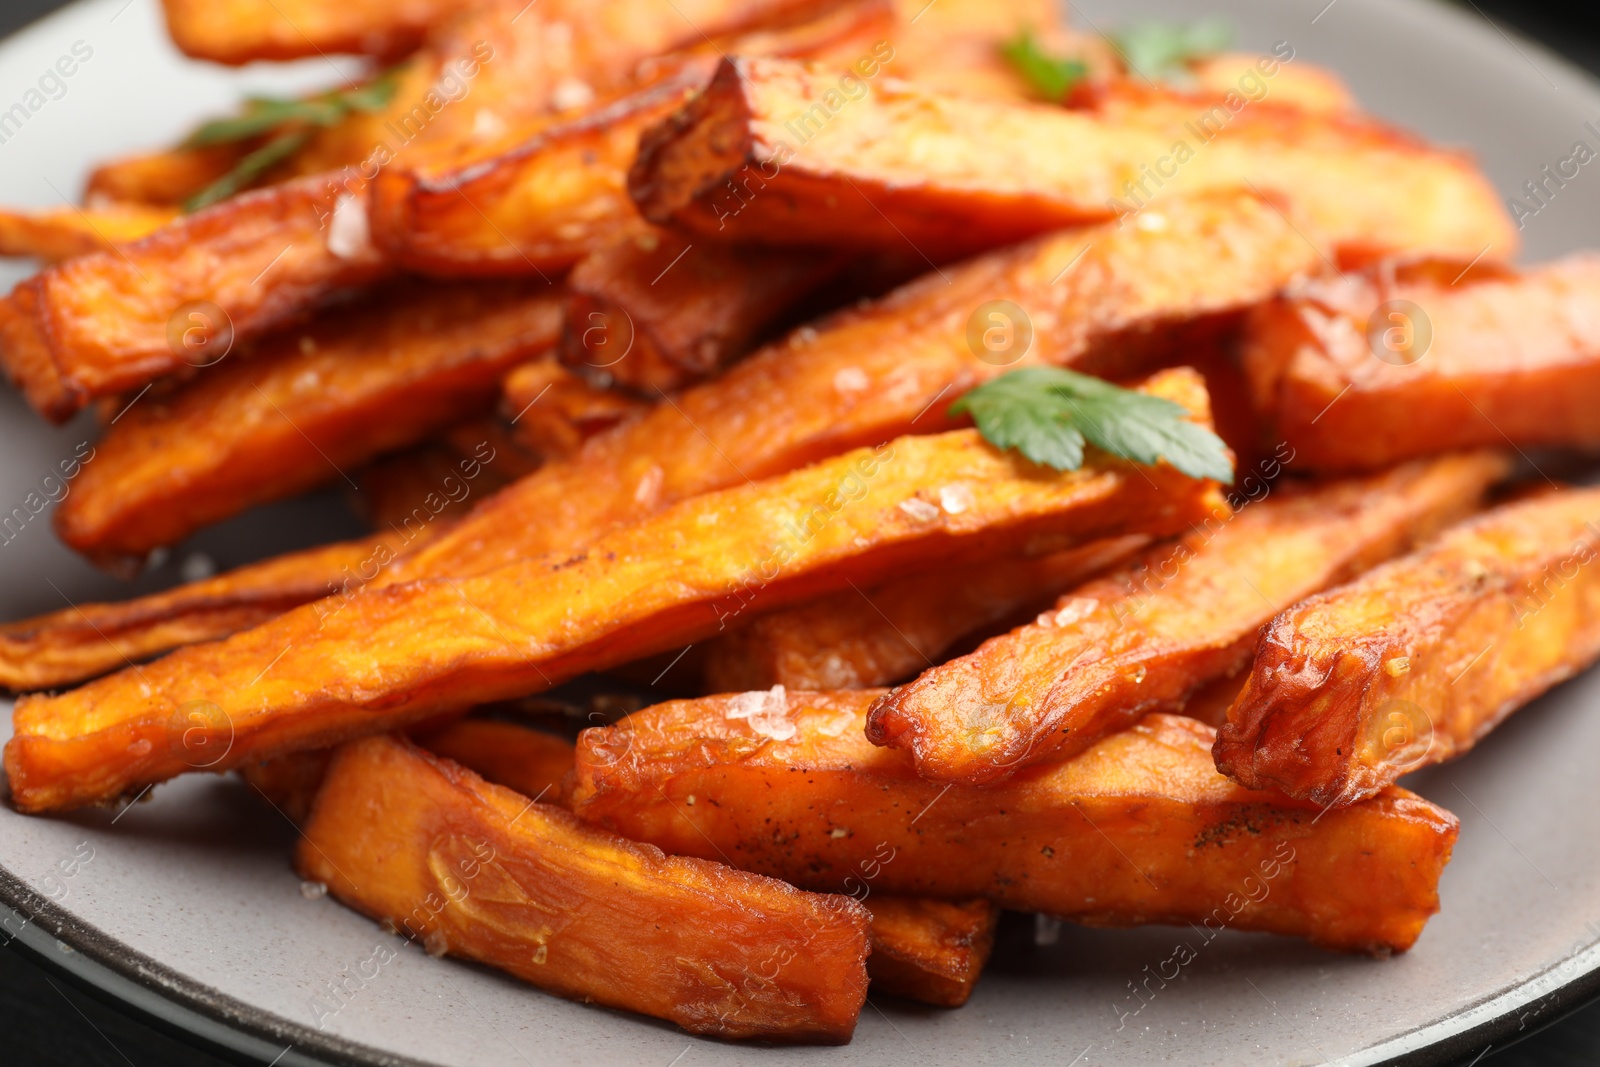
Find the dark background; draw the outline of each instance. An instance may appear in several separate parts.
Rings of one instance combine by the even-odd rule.
[[[221,1067],[225,1061],[191,1048],[116,1011],[60,979],[48,975],[14,948],[0,948],[0,1020],[5,1020],[0,1040],[0,1059],[9,1064],[58,1067]],[[1474,7],[1509,30],[1522,33],[1600,76],[1600,24],[1594,17],[1593,4],[1545,0],[1463,0],[1462,7]],[[1477,1060],[1469,1058],[1460,1067],[1592,1067],[1600,1062],[1600,1006],[1598,1002],[1508,1048],[1491,1048]],[[0,0],[0,38],[63,5],[62,0]]]

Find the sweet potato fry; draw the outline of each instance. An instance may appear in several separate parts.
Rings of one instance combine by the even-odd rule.
[[[548,458],[564,458],[576,453],[584,441],[650,409],[649,403],[623,392],[596,386],[552,358],[524,363],[506,377],[503,387],[502,414],[510,421],[518,442]]]
[[[576,266],[566,281],[571,294],[560,356],[569,365],[602,370],[623,384],[650,394],[676,390],[712,375],[750,349],[759,332],[846,265],[842,256],[804,251],[763,251],[688,239],[669,231],[652,228],[588,256]]]
[[[873,990],[944,1007],[959,1007],[968,1000],[992,949],[1000,910],[988,900],[948,901],[924,898],[875,895],[861,899],[871,914],[872,951],[867,968]]]
[[[249,141],[205,146],[183,146],[117,158],[101,164],[92,170],[86,184],[85,197],[88,204],[96,208],[109,203],[140,204],[177,210],[187,200],[234,169],[255,144]]]
[[[1278,788],[1322,804],[1347,804],[1375,794],[1406,772],[1465,752],[1515,710],[1600,657],[1600,570],[1592,566],[1600,540],[1600,489],[1559,491],[1502,506],[1447,531],[1431,543],[1340,588],[1305,600],[1279,615],[1264,632],[1246,687],[1230,710],[1216,745],[1217,767],[1242,782]]]
[[[727,1038],[839,1044],[849,1041],[867,989],[868,913],[850,898],[802,892],[780,882],[704,860],[669,856],[581,823],[562,808],[535,803],[395,738],[379,737],[351,743],[336,753],[296,857],[302,876],[324,882],[338,899],[430,948],[492,965],[553,993],[668,1019],[691,1032]]]
[[[593,440],[569,462],[551,464],[478,509],[454,534],[405,562],[405,577],[472,574],[543,551],[574,552],[616,523],[630,522],[692,495],[777,474],[846,449],[913,431],[932,432],[948,425],[946,408],[963,391],[1028,362],[1065,365],[1109,377],[1129,377],[1157,358],[1173,357],[1232,323],[1237,313],[1319,262],[1316,252],[1275,210],[1246,192],[1169,203],[1165,232],[1110,225],[1046,238],[921,279],[862,309],[853,309],[762,349],[714,381],[688,390],[639,419]],[[986,301],[1009,300],[1022,307],[1035,325],[1027,352],[976,355],[968,340],[969,325]]]
[[[615,79],[585,106],[523,122],[495,141],[385,169],[372,188],[373,237],[395,261],[411,269],[442,276],[528,273],[564,269],[588,254],[647,231],[626,191],[626,176],[643,130],[665,118],[706,83],[720,50],[821,57],[838,49],[853,58],[885,31],[889,12],[888,0],[834,0],[793,24],[716,37],[695,40],[696,47],[658,59],[631,84]]]
[[[895,53],[888,71],[895,76],[941,92],[1020,101],[1038,100],[1038,90],[1001,54],[1001,45],[1025,30],[1032,32],[1046,50],[1056,54],[1078,54],[1093,42],[1073,36],[1062,23],[1063,6],[1044,0],[1013,0],[1000,5],[983,0],[942,0],[930,6],[923,0],[895,0],[896,24],[890,38]]]
[[[309,819],[315,798],[323,783],[335,749],[325,748],[290,753],[256,763],[246,763],[237,768],[240,777],[268,803],[292,823],[297,829],[303,827]]]
[[[358,486],[356,506],[375,528],[403,532],[427,527],[449,509],[448,522],[463,516],[468,498],[474,503],[538,468],[542,457],[524,448],[501,422],[491,417],[458,424],[427,443],[377,459],[353,474]]]
[[[869,688],[898,681],[934,664],[956,642],[1032,607],[1043,607],[1058,593],[1123,560],[1148,543],[1146,538],[1130,535],[1038,558],[988,560],[969,567],[951,568],[828,596],[801,606],[762,617],[712,642],[704,667],[705,691],[722,692],[767,689],[776,684],[799,690]]]
[[[1335,114],[1356,112],[1360,107],[1342,78],[1331,69],[1299,61],[1286,65],[1271,61],[1272,75],[1264,76],[1269,60],[1264,56],[1247,53],[1229,52],[1199,58],[1189,65],[1199,91],[1210,96],[1207,106],[1231,92],[1249,98],[1252,106],[1266,104],[1276,107],[1292,107],[1311,112]]]
[[[122,203],[84,209],[72,206],[34,211],[0,210],[0,256],[29,257],[48,263],[138,240],[171,221],[175,214],[174,210],[137,204]]]
[[[585,730],[579,739],[573,809],[586,820],[681,855],[725,855],[735,865],[816,889],[988,898],[1004,907],[1052,914],[1092,925],[1116,926],[1168,922],[1302,935],[1327,948],[1381,952],[1405,950],[1437,907],[1437,882],[1457,834],[1454,816],[1397,787],[1359,805],[1320,814],[1315,806],[1270,792],[1248,791],[1214,771],[1209,751],[1215,731],[1193,720],[1158,713],[1069,761],[1034,766],[997,787],[945,786],[920,778],[906,753],[872,747],[863,734],[866,709],[879,690],[791,694],[778,690],[668,702],[636,713],[615,727]]]
[[[253,338],[342,289],[365,285],[388,270],[367,240],[361,204],[331,181],[304,179],[245,194],[175,221],[145,238],[115,250],[96,252],[53,266],[21,284],[0,303],[0,362],[38,412],[61,422],[93,399],[140,388],[158,376],[214,362],[233,344]]]
[[[74,684],[182,646],[215,639],[261,624],[284,612],[335,593],[349,583],[362,584],[361,574],[372,575],[401,550],[437,533],[441,526],[422,531],[401,530],[291,553],[159,593],[121,602],[84,604],[34,618],[0,625],[0,688],[21,692]]]
[[[1516,232],[1491,185],[1462,157],[1431,148],[1372,121],[1275,107],[1236,111],[1148,88],[1136,102],[1119,92],[1115,106],[1088,112],[944,95],[893,82],[876,83],[850,100],[828,72],[778,58],[735,57],[722,63],[707,90],[642,139],[628,187],[646,218],[729,239],[780,244],[897,248],[910,244],[936,259],[1003,244],[1062,226],[1161,209],[1165,181],[1181,173],[1181,188],[1190,192],[1251,184],[1291,202],[1312,232],[1353,260],[1397,251],[1477,256],[1488,245],[1505,255],[1516,248]]]
[[[138,671],[126,671],[57,697],[25,697],[17,705],[5,760],[15,803],[28,812],[98,802],[195,767],[199,749],[211,770],[407,725],[432,715],[538,691],[570,677],[704,639],[735,621],[841,588],[865,575],[886,576],[1011,551],[1052,551],[1101,537],[1175,532],[1223,504],[1213,482],[1191,480],[1165,465],[1147,468],[1099,459],[1075,472],[1048,474],[1012,453],[999,453],[968,429],[860,449],[774,479],[700,496],[601,538],[575,557],[541,556],[473,577],[363,587],[335,606],[315,603],[223,641],[180,650]],[[1203,411],[1196,378],[1178,372],[1153,379],[1151,390]]]
[[[971,654],[931,668],[875,705],[866,726],[869,740],[910,751],[920,774],[938,782],[988,783],[1039,761],[1072,756],[1152,710],[1178,711],[1189,694],[1208,680],[1237,673],[1254,653],[1259,631],[1282,608],[1392,557],[1478,507],[1488,487],[1508,473],[1509,463],[1498,454],[1478,453],[1418,462],[1375,476],[1295,490],[1279,487],[1265,501],[1201,525],[1175,544],[1158,546],[1128,566],[1071,591],[1035,621],[985,643]]]
[[[342,0],[338,4],[317,0],[162,0],[169,33],[180,50],[191,57],[239,66],[257,60],[285,60],[331,53],[353,53],[392,58],[419,44],[429,26],[467,6],[468,0]]]
[[[93,559],[114,562],[141,558],[156,546],[172,544],[211,522],[333,479],[377,454],[419,441],[451,423],[493,409],[501,379],[510,368],[551,348],[560,333],[562,297],[558,290],[537,281],[491,285],[406,283],[386,290],[360,307],[332,310],[303,329],[279,333],[248,355],[239,354],[170,394],[133,403],[109,429],[55,514],[55,528],[66,543]]]
[[[490,719],[466,718],[423,732],[412,731],[412,738],[419,746],[436,755],[460,764],[486,780],[517,792],[533,800],[556,805],[562,804],[563,780],[574,767],[575,751],[573,743],[563,737],[514,723]]]
[[[1244,360],[1256,404],[1297,451],[1297,463],[1322,470],[1373,469],[1418,455],[1484,444],[1600,446],[1600,257],[1575,256],[1522,273],[1461,263],[1427,262],[1392,266],[1305,282],[1259,308],[1249,321]]]

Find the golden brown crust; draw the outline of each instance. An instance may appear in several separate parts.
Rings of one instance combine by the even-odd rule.
[[[1309,230],[1355,260],[1403,250],[1472,257],[1491,244],[1501,256],[1515,251],[1518,237],[1494,190],[1470,162],[1365,119],[1282,108],[1196,110],[1195,100],[1153,88],[1115,94],[1102,108],[1083,111],[932,93],[881,75],[847,99],[835,74],[776,58],[738,57],[723,61],[706,92],[642,139],[628,185],[645,218],[738,240],[898,249],[908,243],[936,259],[1015,241],[1058,227],[1132,213],[1151,201],[1150,225],[1167,199],[1152,167],[1170,166],[1188,193],[1252,184],[1293,204]]]
[[[429,948],[489,964],[558,995],[665,1018],[694,1033],[736,1039],[838,1044],[849,1041],[867,989],[868,913],[850,898],[802,892],[781,882],[698,859],[671,856],[583,824],[561,808],[535,803],[400,740],[382,737],[351,743],[336,753],[297,854],[301,875],[323,882],[337,898]]]
[[[1383,953],[1408,949],[1438,906],[1437,883],[1458,832],[1454,816],[1403,790],[1392,787],[1370,801],[1325,813],[1309,803],[1242,788],[1216,772],[1209,755],[1215,731],[1191,719],[1157,714],[1068,761],[1034,766],[997,787],[944,786],[919,777],[906,753],[871,746],[862,734],[866,709],[878,692],[792,693],[774,691],[669,702],[634,714],[615,727],[586,730],[580,737],[573,809],[586,820],[683,855],[724,855],[736,865],[816,889],[965,898],[980,895],[1012,909],[1044,912],[1093,925],[1194,924],[1207,940],[1223,927],[1303,936],[1328,948]]]
[[[1275,787],[1322,804],[1346,804],[1372,795],[1412,769],[1463,753],[1516,709],[1600,657],[1600,570],[1593,566],[1600,537],[1600,489],[1548,493],[1500,507],[1449,530],[1432,542],[1339,588],[1308,599],[1283,612],[1266,629],[1246,686],[1229,712],[1216,744],[1217,767],[1246,784]]]
[[[333,309],[299,329],[279,333],[252,351],[233,353],[172,392],[146,397],[128,407],[106,433],[55,514],[55,527],[65,543],[96,560],[136,559],[231,514],[339,478],[376,455],[420,441],[446,426],[493,409],[501,378],[514,366],[545,353],[560,335],[564,294],[536,280],[529,283],[470,284],[407,283],[382,291],[360,305]]]
[[[1458,448],[1512,444],[1592,447],[1600,443],[1600,317],[1593,312],[1600,295],[1600,257],[1582,254],[1518,274],[1490,263],[1432,262],[1387,265],[1357,274],[1320,278],[1297,285],[1252,313],[1245,341],[1245,362],[1256,404],[1297,452],[1296,463],[1321,470],[1375,469],[1407,458]]]
[[[1152,710],[1177,711],[1200,684],[1239,671],[1253,655],[1259,631],[1279,609],[1395,555],[1478,507],[1486,491],[1509,470],[1499,454],[1478,453],[1417,462],[1384,474],[1289,491],[1279,486],[1265,501],[1203,523],[1179,542],[1154,548],[1134,563],[1069,592],[1035,621],[985,643],[973,653],[934,667],[878,702],[866,727],[871,740],[911,751],[920,774],[935,780],[977,784],[996,780],[1036,762],[1069,757]]]

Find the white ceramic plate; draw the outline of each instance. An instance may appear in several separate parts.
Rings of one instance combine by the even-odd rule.
[[[156,789],[152,801],[126,810],[27,820],[0,806],[0,940],[21,946],[135,1010],[261,1061],[518,1065],[547,1062],[695,1067],[710,1063],[901,1064],[1187,1064],[1452,1063],[1539,1026],[1600,992],[1600,781],[1590,754],[1600,751],[1600,676],[1588,675],[1523,711],[1459,764],[1426,772],[1409,785],[1461,815],[1461,841],[1442,885],[1444,908],[1409,955],[1384,962],[1336,956],[1268,935],[1222,934],[1121,1028],[1132,984],[1169,955],[1186,930],[1089,931],[1066,927],[1054,945],[1034,945],[1031,925],[1012,923],[972,1003],[953,1013],[875,1001],[847,1048],[751,1049],[689,1038],[661,1023],[556,999],[481,967],[428,957],[328,899],[306,899],[286,860],[294,831],[231,781],[197,776]],[[1073,20],[1105,27],[1142,15],[1188,18],[1212,10],[1231,18],[1243,47],[1262,50],[1287,39],[1300,58],[1340,69],[1369,109],[1443,141],[1473,147],[1507,195],[1568,154],[1577,139],[1599,148],[1600,92],[1581,75],[1533,45],[1508,38],[1474,11],[1411,0],[1137,0],[1084,0]],[[0,203],[45,205],[77,194],[90,160],[174,138],[199,116],[227,108],[242,88],[279,90],[333,80],[324,61],[232,73],[181,60],[163,37],[154,0],[89,0],[0,43],[0,112],[27,96],[45,70],[81,40],[94,53],[0,145]],[[55,545],[44,514],[0,546],[0,618],[17,618],[78,600],[127,594]],[[226,566],[353,529],[331,496],[262,509],[199,537],[141,585],[173,582],[182,561],[197,550]],[[0,397],[0,510],[19,504],[90,431],[85,422],[50,431],[8,394]],[[1526,259],[1600,245],[1600,168],[1586,167],[1526,224]],[[399,955],[330,1017],[312,1003],[388,940]]]

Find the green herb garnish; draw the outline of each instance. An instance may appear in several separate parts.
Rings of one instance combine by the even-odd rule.
[[[1232,33],[1228,24],[1221,19],[1209,18],[1188,24],[1147,21],[1134,23],[1124,30],[1111,34],[1110,39],[1130,69],[1150,80],[1182,83],[1192,80],[1188,67],[1191,61],[1222,51],[1231,43]]]
[[[242,158],[233,169],[186,200],[183,206],[186,211],[199,210],[248,188],[270,169],[307,145],[315,129],[334,126],[353,113],[379,111],[390,103],[398,87],[401,68],[395,66],[367,84],[351,89],[333,90],[303,99],[264,97],[248,97],[239,115],[206,123],[192,133],[185,144],[197,148],[269,136],[265,142]]]
[[[997,447],[1016,450],[1030,460],[1063,471],[1081,467],[1086,441],[1110,454],[1150,466],[1162,460],[1186,475],[1231,483],[1235,475],[1226,445],[1211,431],[1188,420],[1189,411],[1173,401],[1119,387],[1100,379],[1059,368],[1033,367],[1012,371],[965,394],[948,410],[950,415],[970,414],[981,435]]]
[[[1052,56],[1043,50],[1032,28],[1023,28],[1015,37],[1000,45],[1001,55],[1046,99],[1056,103],[1063,102],[1074,86],[1087,74],[1087,66],[1081,59]]]

